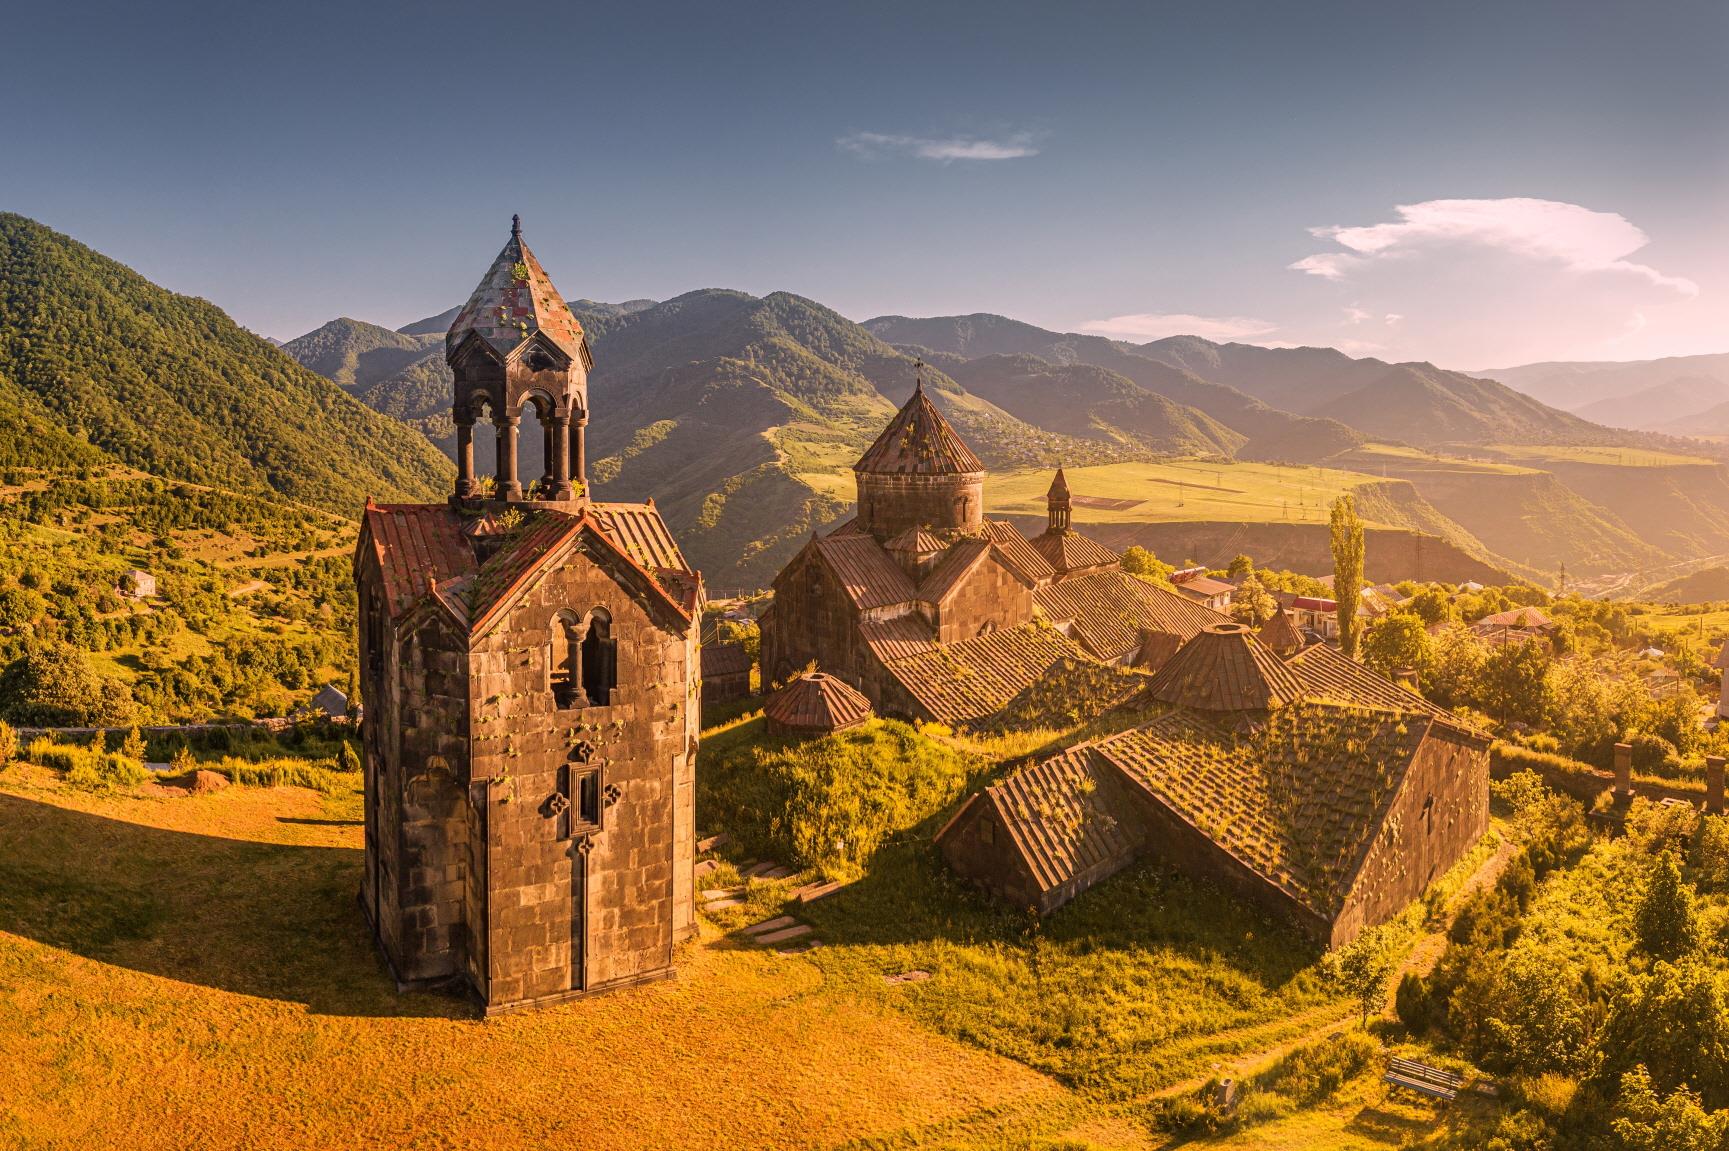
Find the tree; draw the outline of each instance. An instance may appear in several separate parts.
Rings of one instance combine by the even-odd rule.
[[[351,742],[344,740],[342,744],[342,748],[339,759],[340,769],[345,772],[359,773],[362,769],[362,764],[360,758]]]
[[[1363,1026],[1367,1027],[1371,1013],[1379,1010],[1386,1000],[1388,984],[1396,965],[1394,956],[1383,933],[1377,928],[1362,933],[1351,943],[1333,952],[1329,961],[1330,974],[1343,991],[1354,999],[1362,1010]]]
[[[350,666],[345,694],[348,701],[348,708],[351,715],[361,703],[360,690],[357,668]]]
[[[1363,660],[1366,665],[1386,675],[1401,669],[1422,669],[1429,663],[1430,649],[1429,636],[1421,618],[1409,612],[1401,611],[1391,614],[1371,624],[1367,630],[1362,645]]]
[[[1152,552],[1137,544],[1127,549],[1122,556],[1120,562],[1121,569],[1129,574],[1166,583],[1173,570],[1172,566],[1159,561]]]
[[[1258,627],[1274,617],[1279,610],[1277,601],[1264,587],[1253,573],[1246,576],[1232,598],[1228,613],[1239,622]]]
[[[1729,1102],[1729,1008],[1721,975],[1702,959],[1690,956],[1678,963],[1656,962],[1649,973],[1631,979],[1615,999],[1599,1050],[1605,1057],[1605,1072],[1619,1075],[1642,1063],[1658,1090],[1671,1091],[1685,1084],[1700,1092],[1709,1107],[1722,1107]]]
[[[1673,961],[1698,949],[1701,939],[1693,888],[1682,880],[1677,854],[1666,850],[1657,862],[1635,915],[1635,930],[1640,948],[1655,959]]]
[[[145,741],[138,726],[134,724],[128,732],[123,742],[120,753],[127,758],[141,763],[145,761],[147,752]]]
[[[1488,652],[1482,667],[1479,697],[1483,709],[1501,723],[1522,722],[1537,726],[1545,720],[1549,703],[1548,677],[1553,657],[1546,646],[1535,642],[1510,642]]]
[[[1444,589],[1434,585],[1430,585],[1416,592],[1408,603],[1404,605],[1405,609],[1417,615],[1429,627],[1454,619],[1454,608],[1451,595]]]
[[[1239,553],[1230,562],[1226,570],[1229,578],[1241,578],[1249,576],[1254,570],[1253,560],[1248,555]]]
[[[1356,658],[1359,641],[1357,615],[1363,586],[1364,560],[1364,531],[1354,505],[1354,499],[1348,491],[1333,502],[1331,517],[1331,549],[1334,562],[1334,597],[1338,606],[1339,639],[1342,652],[1349,658]]]
[[[1699,1095],[1683,1086],[1664,1097],[1660,1097],[1644,1065],[1637,1065],[1623,1076],[1613,1127],[1614,1134],[1625,1151],[1720,1151],[1729,1144],[1729,1111],[1707,1112],[1702,1105]]]
[[[0,678],[0,707],[15,721],[53,726],[107,725],[130,721],[134,705],[124,682],[96,675],[83,653],[65,643],[51,642],[33,646],[9,666]]]
[[[1692,838],[1689,860],[1698,888],[1711,893],[1729,892],[1729,816],[1712,814],[1701,817]]]
[[[15,729],[4,721],[0,721],[0,767],[4,767],[15,759],[18,751],[18,739]]]

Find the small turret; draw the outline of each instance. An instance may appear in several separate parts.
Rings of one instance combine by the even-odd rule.
[[[1059,466],[1047,494],[1047,531],[1053,533],[1067,532],[1071,525],[1071,497],[1063,469]]]

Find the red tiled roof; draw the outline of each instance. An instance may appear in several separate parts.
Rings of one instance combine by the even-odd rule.
[[[810,672],[795,679],[770,696],[763,708],[765,718],[783,727],[803,731],[840,731],[863,723],[871,717],[871,705],[864,695],[834,676],[819,672]]]
[[[1116,567],[1120,562],[1120,555],[1104,545],[1077,531],[1047,531],[1031,539],[1031,544],[1055,571],[1063,573],[1098,567]]]
[[[931,626],[919,613],[913,612],[888,620],[866,620],[859,624],[860,635],[879,660],[885,663],[932,650],[936,645],[936,636]]]
[[[1025,625],[941,646],[885,664],[888,671],[936,720],[955,725],[967,723],[995,713],[1061,659],[1083,655],[1073,643],[1050,629]]]
[[[1050,580],[1055,573],[1050,563],[1014,525],[1006,521],[984,520],[983,531],[998,548],[1004,561],[1023,576],[1026,582],[1035,584]]]
[[[703,644],[700,655],[701,674],[704,678],[728,675],[748,674],[752,666],[751,657],[742,644],[734,643]]]
[[[460,520],[447,505],[367,505],[363,520],[364,540],[372,548],[380,567],[388,617],[395,619],[430,591],[434,581],[442,584],[474,571],[474,557],[461,531]]]
[[[942,551],[945,545],[936,535],[924,528],[909,528],[885,543],[886,550],[911,552],[917,555],[929,555]]]
[[[921,382],[916,387],[911,397],[854,466],[855,472],[886,474],[921,474],[928,475],[978,473],[984,471],[984,465],[958,435],[927,396]]]
[[[446,336],[447,354],[456,350],[471,333],[479,335],[502,356],[507,356],[538,331],[573,359],[586,365],[584,331],[536,258],[515,230],[454,321]]]
[[[1126,779],[1302,905],[1328,919],[1338,912],[1372,841],[1382,828],[1382,814],[1432,725],[1427,718],[1325,704],[1303,704],[1276,712],[1246,740],[1191,711],[1181,710],[1093,745]]]
[[[822,537],[815,542],[815,547],[855,605],[864,610],[911,602],[917,594],[912,582],[875,539],[869,535],[847,533]]]
[[[1247,626],[1233,621],[1215,624],[1190,640],[1156,673],[1146,689],[1150,697],[1164,702],[1211,711],[1260,711],[1282,707],[1303,698],[1302,685],[1269,648],[1259,641]]]
[[[1263,643],[1281,656],[1289,656],[1301,651],[1305,645],[1305,641],[1285,609],[1280,607],[1274,615],[1258,629],[1257,635]]]
[[[1069,577],[1035,590],[1035,604],[1053,624],[1071,625],[1075,637],[1096,658],[1112,661],[1138,649],[1145,629],[1173,634],[1186,641],[1211,624],[1225,622],[1229,618],[1194,601],[1115,569]]]
[[[1091,749],[1082,746],[1040,763],[1026,764],[983,792],[984,800],[991,804],[1039,891],[1049,891],[1077,877],[1114,872],[1132,861],[1142,842],[1139,825],[1121,820],[1116,813],[1122,809],[1113,772]]]
[[[641,566],[647,569],[665,569],[686,572],[693,572],[652,501],[647,503],[597,503],[589,505],[589,510],[603,531]]]
[[[556,513],[540,512],[531,515],[503,547],[483,564],[475,575],[467,595],[473,631],[483,630],[514,592],[520,589],[547,556],[578,533],[585,522],[583,518]]]
[[[1553,626],[1553,620],[1535,607],[1527,606],[1493,614],[1478,620],[1475,626],[1501,627],[1535,629]]]

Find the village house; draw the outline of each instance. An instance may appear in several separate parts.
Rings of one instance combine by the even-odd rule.
[[[1512,643],[1522,643],[1535,639],[1548,639],[1556,629],[1556,623],[1538,608],[1527,606],[1486,616],[1472,624],[1469,629],[1471,633],[1491,646],[1502,646]]]
[[[774,579],[774,601],[760,619],[764,682],[784,682],[811,663],[864,694],[879,714],[965,725],[993,715],[1051,671],[1082,662],[1153,668],[1183,641],[1224,617],[1206,606],[1120,571],[1120,555],[1072,528],[1072,495],[1059,468],[1048,491],[1046,530],[1030,539],[1008,522],[984,518],[984,466],[927,396],[921,376],[908,400],[855,465],[859,513],[826,535],[814,535]]]
[[[1220,613],[1227,612],[1237,587],[1234,584],[1209,577],[1204,568],[1188,568],[1173,572],[1170,579],[1178,594]]]
[[[137,599],[155,598],[158,593],[156,578],[150,572],[134,568],[122,573],[117,586],[120,594]]]
[[[1150,722],[1024,767],[970,797],[935,837],[953,869],[1011,905],[1048,914],[1148,852],[1280,914],[1323,945],[1338,946],[1393,916],[1465,855],[1488,828],[1488,740],[1420,697],[1370,672],[1325,644],[1312,644],[1283,657],[1241,624],[1220,622],[1191,638],[1151,679],[1144,694],[1166,709]]]
[[[365,859],[359,901],[399,986],[450,985],[468,990],[489,1013],[554,1002],[671,974],[675,942],[693,934],[694,758],[699,729],[697,643],[703,588],[652,504],[592,502],[584,479],[590,351],[584,332],[513,223],[511,237],[449,329],[445,355],[455,377],[456,491],[447,504],[367,505],[355,555],[365,720],[362,726]],[[546,471],[526,484],[517,469],[517,433],[524,414],[541,424]],[[474,474],[473,431],[482,416],[490,420],[498,443],[498,472],[490,489]]]
[[[325,685],[311,698],[310,705],[313,710],[328,718],[346,718],[349,710],[349,699],[345,692],[333,685]]]

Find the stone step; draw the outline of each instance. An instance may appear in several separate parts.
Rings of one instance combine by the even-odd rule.
[[[723,899],[740,897],[744,891],[740,888],[715,888],[702,893],[701,898],[705,901],[713,901]]]
[[[771,861],[765,861],[754,864],[743,871],[742,874],[746,879],[762,878],[769,872],[780,866]]]
[[[699,853],[705,853],[714,851],[729,844],[731,839],[725,832],[697,841],[696,848]]]
[[[767,945],[777,944],[810,935],[813,929],[809,925],[799,924],[772,931],[756,936],[757,942]]]
[[[746,900],[735,898],[710,902],[705,904],[703,910],[708,911],[716,911],[745,905]]]
[[[754,936],[769,932],[777,931],[794,925],[798,922],[793,916],[784,915],[755,924],[743,929],[745,934]]]
[[[713,873],[719,869],[719,864],[716,860],[710,859],[700,861],[696,864],[693,870],[695,876],[699,878],[704,877]]]
[[[847,885],[841,881],[831,881],[808,884],[797,889],[792,893],[801,904],[810,904],[822,899],[840,890]]]
[[[769,880],[778,880],[790,877],[796,874],[796,870],[789,866],[780,865],[772,868],[762,874],[761,878]]]

